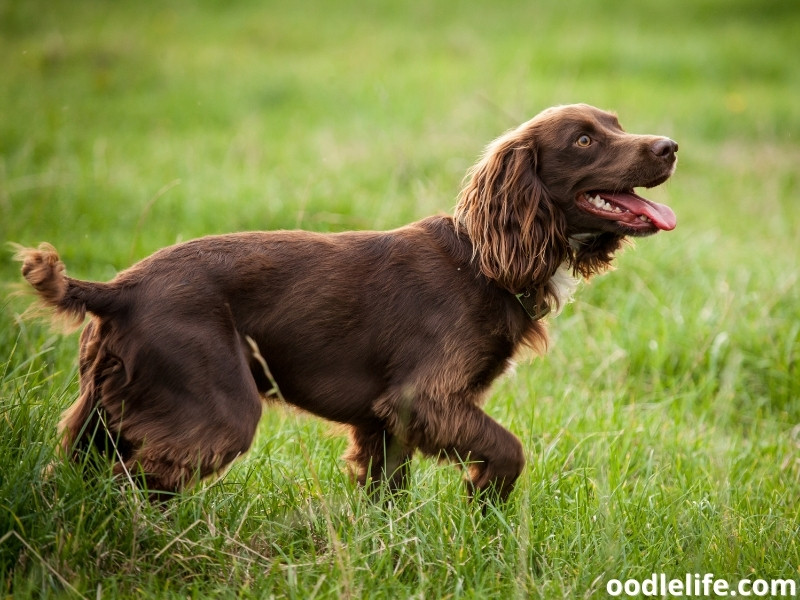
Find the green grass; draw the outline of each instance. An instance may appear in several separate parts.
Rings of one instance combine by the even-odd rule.
[[[44,323],[20,319],[28,300],[10,295],[20,276],[9,251],[0,258],[4,297],[0,319],[0,595],[10,597],[562,598],[605,598],[607,580],[710,572],[721,578],[796,578],[800,572],[800,268],[800,68],[800,9],[793,1],[713,0],[570,2],[259,3],[179,2],[152,4],[0,0],[0,242],[53,242],[76,277],[105,279],[161,246],[214,232],[300,227],[324,231],[390,227],[452,208],[461,178],[487,141],[551,104],[582,101],[617,110],[629,131],[667,134],[680,142],[680,164],[674,180],[649,194],[676,209],[678,229],[638,243],[617,259],[618,270],[580,288],[577,301],[551,324],[553,344],[547,357],[523,364],[494,388],[486,410],[523,439],[529,463],[509,503],[485,515],[466,502],[456,469],[416,459],[411,489],[389,506],[368,502],[343,473],[344,437],[327,423],[276,406],[267,410],[252,451],[218,480],[202,483],[162,508],[149,506],[140,492],[112,478],[106,466],[57,465],[50,473],[58,414],[76,398],[76,336],[55,335]]]

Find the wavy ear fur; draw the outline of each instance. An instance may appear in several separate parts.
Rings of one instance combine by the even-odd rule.
[[[566,222],[563,214],[555,205],[537,174],[537,151],[536,142],[527,123],[499,138],[489,145],[480,161],[468,173],[468,182],[461,192],[454,212],[457,225],[466,232],[473,244],[475,256],[484,275],[513,294],[529,293],[537,295],[537,303],[546,302],[552,305],[553,293],[547,284],[558,268],[569,257],[569,246],[566,234]]]

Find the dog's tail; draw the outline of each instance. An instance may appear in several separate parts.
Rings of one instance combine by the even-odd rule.
[[[66,276],[65,267],[54,247],[43,242],[37,249],[15,246],[16,252],[15,259],[22,262],[22,275],[35,290],[45,305],[55,310],[57,316],[65,317],[77,325],[83,321],[87,311],[100,316],[109,312],[119,303],[119,294],[110,284],[77,280]]]

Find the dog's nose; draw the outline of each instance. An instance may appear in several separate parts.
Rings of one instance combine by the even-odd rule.
[[[670,138],[660,138],[652,144],[650,148],[653,153],[658,157],[663,158],[667,158],[669,157],[678,151],[678,144]]]

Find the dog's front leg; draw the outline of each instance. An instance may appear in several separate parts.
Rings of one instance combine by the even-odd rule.
[[[370,492],[376,491],[376,486],[383,482],[387,484],[390,492],[407,487],[409,471],[409,464],[411,452],[397,437],[388,432],[381,426],[372,427],[362,426],[354,426],[351,430],[351,443],[344,458],[351,463],[354,477],[359,484],[368,488]]]
[[[467,482],[468,491],[471,497],[478,496],[484,499],[502,501],[508,497],[524,467],[525,460],[522,446],[519,440],[474,404],[464,402],[454,403],[446,407],[439,406],[434,402],[418,402],[415,407],[412,425],[411,438],[420,449],[427,454],[438,456],[443,454],[453,461],[458,461],[466,465],[468,477]]]

